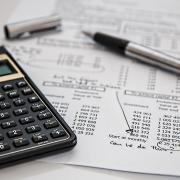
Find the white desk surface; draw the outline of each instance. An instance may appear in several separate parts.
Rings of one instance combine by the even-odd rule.
[[[84,179],[89,180],[93,178],[94,180],[96,179],[100,179],[107,180],[105,179],[117,180],[115,179],[122,180],[157,180],[176,180],[180,179],[180,177],[172,177],[164,176],[150,175],[134,173],[130,173],[118,171],[109,170],[96,168],[84,167],[67,165],[46,163],[38,161],[31,161],[31,162],[20,164],[6,168],[0,170],[0,180],[34,180],[38,179],[39,180],[44,179],[42,180],[47,180],[52,178],[56,180],[57,179],[63,179],[67,180],[72,179]],[[3,32],[2,28],[4,24],[17,4],[21,0],[0,0],[0,29],[1,37]]]

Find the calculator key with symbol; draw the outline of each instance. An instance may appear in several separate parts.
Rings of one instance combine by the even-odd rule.
[[[58,152],[62,150],[68,150],[75,146],[76,142],[76,136],[62,118],[52,106],[37,87],[35,85],[29,77],[13,58],[6,50],[3,46],[0,49],[0,165],[11,164],[11,162],[30,157],[34,157],[50,152],[58,150]]]

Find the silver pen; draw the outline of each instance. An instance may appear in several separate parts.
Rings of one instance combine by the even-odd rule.
[[[123,55],[133,58],[160,68],[176,73],[180,73],[180,60],[176,58],[161,52],[145,46],[133,42],[127,41],[129,40],[122,39],[105,34],[98,32],[94,33],[86,31],[83,31],[84,34],[90,37],[95,41],[100,44],[106,47],[118,52]]]

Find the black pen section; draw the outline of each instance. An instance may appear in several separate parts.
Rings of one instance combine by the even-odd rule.
[[[93,39],[98,43],[109,48],[114,51],[116,51],[124,55],[125,53],[126,48],[129,42],[129,41],[115,37],[110,36],[102,33],[98,33],[98,31],[94,36],[94,38]]]

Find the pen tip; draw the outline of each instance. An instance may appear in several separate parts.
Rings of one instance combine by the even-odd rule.
[[[82,33],[91,38],[95,37],[94,36],[94,33],[92,32],[83,30],[82,32],[84,32]]]

